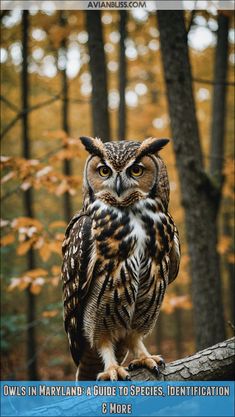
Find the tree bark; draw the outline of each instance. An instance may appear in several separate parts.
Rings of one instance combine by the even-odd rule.
[[[86,17],[88,37],[88,44],[90,59],[90,69],[92,80],[92,111],[93,135],[102,139],[103,142],[110,140],[110,128],[108,108],[108,99],[107,76],[106,61],[105,57],[103,35],[102,31],[101,14],[100,10],[94,11],[88,10],[86,13]]]
[[[29,22],[29,12],[25,10],[22,16],[22,55],[23,57],[21,79],[22,101],[22,154],[25,159],[30,159],[31,155],[29,132],[29,121],[27,109],[29,108],[29,87],[28,64],[28,56]],[[38,380],[37,360],[36,337],[36,328],[29,325],[36,320],[36,302],[35,297],[30,290],[29,286],[26,291],[27,297],[27,354],[28,374],[29,380]],[[34,218],[33,201],[33,197],[32,190],[30,189],[24,192],[24,208],[26,217]],[[27,255],[27,259],[28,269],[30,270],[35,268],[35,256],[33,251],[31,248]]]
[[[181,187],[182,203],[185,210],[186,232],[189,252],[192,281],[192,296],[193,302],[195,331],[197,348],[202,349],[225,339],[225,331],[220,274],[219,257],[217,251],[217,228],[216,223],[218,194],[204,171],[202,155],[192,87],[192,81],[187,42],[187,34],[185,26],[183,11],[158,11],[158,21],[160,33],[162,55],[170,116],[173,135],[173,142],[177,167],[179,174]]]
[[[215,183],[221,192],[223,180],[223,161],[224,149],[226,105],[226,96],[227,88],[226,83],[228,64],[228,41],[229,17],[219,12],[218,22],[217,45],[215,55],[214,80],[218,82],[214,85],[212,117],[211,136],[211,153],[210,173]]]
[[[183,338],[183,326],[182,309],[176,307],[174,314],[175,326],[176,335],[175,336],[175,343],[176,347],[177,357],[181,358],[182,356],[183,344],[182,346]],[[180,291],[179,285],[176,284],[175,287],[175,292],[177,296],[181,296]]]
[[[119,92],[120,96],[119,109],[118,117],[119,121],[118,126],[119,127],[118,132],[118,136],[119,140],[126,140],[126,105],[125,98],[127,78],[127,69],[125,51],[125,42],[127,35],[126,25],[127,21],[127,12],[123,9],[120,13],[120,44],[119,67]]]
[[[233,262],[228,260],[229,259],[225,259],[224,263],[227,274],[228,280],[228,288],[227,293],[228,291],[229,311],[229,316],[230,320],[234,325],[235,299],[234,301],[235,288],[235,281],[234,277],[235,267]],[[233,217],[232,219],[233,214],[231,208],[231,214],[227,207],[227,212],[226,210],[223,214],[223,232],[225,236],[230,238],[231,239],[230,248],[229,248],[232,254],[234,251],[233,245],[234,243],[234,225],[232,225],[233,221]],[[229,201],[228,204],[232,207],[233,202]]]
[[[131,372],[132,380],[139,380],[178,381],[199,381],[233,380],[234,376],[235,345],[235,338],[233,338],[226,340],[204,350],[200,351],[195,354],[173,362],[166,364],[165,369],[161,371],[159,378],[149,371],[144,369],[136,370]]]
[[[67,74],[67,44],[66,39],[63,38],[61,45],[61,52],[63,55],[65,63],[65,67],[61,71],[62,93],[62,128],[68,136],[70,134],[69,119],[69,88]],[[70,194],[66,191],[63,198],[64,212],[64,217],[67,222],[69,222],[72,216],[72,204]],[[64,162],[63,171],[66,176],[72,175],[71,161],[65,158]],[[66,17],[63,11],[61,11],[60,16],[60,22],[61,26],[66,26]]]

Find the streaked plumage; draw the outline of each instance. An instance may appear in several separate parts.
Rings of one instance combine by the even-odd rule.
[[[180,254],[178,233],[172,217],[168,214],[169,188],[166,166],[157,153],[169,141],[150,138],[141,143],[132,141],[103,143],[99,139],[81,138],[84,145],[91,154],[86,163],[84,174],[84,203],[82,211],[75,215],[68,226],[63,246],[64,259],[62,269],[65,329],[68,335],[72,356],[79,369],[78,379],[94,379],[99,372],[98,379],[129,379],[129,374],[120,364],[127,351],[131,350],[136,357],[129,367],[145,365],[156,372],[162,361],[160,357],[150,355],[145,348],[142,339],[154,328],[167,285],[175,279],[178,273]]]

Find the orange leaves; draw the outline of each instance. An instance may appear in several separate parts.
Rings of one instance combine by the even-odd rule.
[[[61,257],[61,245],[65,234],[56,232],[56,229],[65,229],[66,223],[60,220],[52,222],[49,227],[53,230],[52,231],[46,230],[43,224],[38,219],[26,217],[19,217],[11,221],[1,220],[1,227],[11,228],[11,231],[1,238],[1,245],[5,246],[9,245],[18,240],[18,244],[16,250],[17,255],[23,256],[30,250],[37,250],[43,262],[47,262],[50,258],[52,254],[57,254]]]
[[[217,245],[217,250],[219,254],[225,256],[228,263],[233,264],[235,263],[235,257],[232,246],[233,242],[232,243],[232,238],[226,235],[222,235],[224,236],[221,236]]]
[[[24,255],[29,251],[31,247],[34,242],[34,239],[30,239],[26,241],[21,243],[20,244],[17,248],[17,253],[19,256],[23,256]]]
[[[55,189],[55,193],[58,197],[66,192],[67,192],[71,195],[75,195],[80,184],[80,180],[79,177],[73,176],[69,176],[71,177],[64,178],[57,188]]]
[[[179,309],[183,309],[190,310],[192,307],[192,303],[188,295],[179,296],[174,294],[169,295],[167,294],[166,293],[164,300],[161,310],[165,312],[167,314],[172,314],[177,308]]]
[[[44,262],[48,261],[51,255],[50,245],[46,242],[43,242],[42,246],[39,249],[39,253],[41,257]]]
[[[54,229],[57,228],[61,228],[65,229],[66,227],[66,222],[64,221],[55,221],[51,223],[50,224],[50,228]]]
[[[65,140],[65,139],[67,135],[65,131],[63,130],[57,129],[59,130],[46,131],[44,132],[44,136],[49,139],[56,140]]]
[[[45,278],[48,274],[47,271],[41,268],[37,268],[37,269],[30,270],[25,272],[23,276],[18,278],[13,278],[11,279],[11,283],[8,288],[8,291],[11,291],[15,289],[22,291],[28,287],[30,286],[30,291],[34,294],[39,294],[45,282]]]
[[[223,173],[225,177],[225,183],[223,189],[223,195],[228,198],[230,198],[234,200],[234,185],[235,171],[235,167],[234,160],[230,158],[231,159],[227,159],[227,160],[224,167]]]
[[[11,244],[15,241],[15,237],[14,234],[10,233],[12,234],[8,234],[2,237],[1,240],[1,246],[6,246]]]
[[[39,231],[42,230],[43,227],[41,222],[37,219],[28,217],[19,217],[15,219],[14,219],[11,224],[13,229],[18,230],[25,228],[25,230],[29,229],[32,227]]]
[[[43,317],[46,318],[52,318],[57,316],[59,312],[59,310],[51,310],[49,311],[44,311],[42,314]]]
[[[231,238],[229,236],[223,235],[222,237],[221,235],[219,242],[217,246],[217,249],[220,255],[224,255],[229,250],[231,242]]]
[[[48,272],[42,268],[38,268],[31,270],[26,271],[21,277],[15,277],[11,279],[11,283],[8,287],[8,291],[18,290],[21,291],[26,290],[24,289],[29,288],[32,293],[36,295],[40,293],[42,289],[45,284],[52,284],[53,286],[57,286],[59,282],[60,278],[60,266],[53,266],[51,270],[51,274],[49,274],[53,276],[48,276]]]
[[[17,190],[19,189],[26,191],[32,187],[37,190],[43,188],[55,195],[60,196],[66,192],[73,196],[80,190],[81,182],[81,176],[68,176],[61,172],[61,162],[65,160],[71,160],[77,157],[82,158],[84,157],[84,149],[79,139],[69,137],[65,131],[61,130],[56,130],[43,133],[47,139],[55,141],[60,141],[60,147],[48,153],[43,159],[48,160],[48,163],[44,163],[42,160],[34,159],[27,159],[16,157],[2,156],[0,159],[0,164],[3,171],[3,175],[1,181],[2,184],[8,184],[14,181],[19,183]]]
[[[32,187],[36,189],[46,188],[46,190],[60,196],[65,192],[69,192],[72,195],[76,194],[78,188],[81,184],[81,178],[74,176],[67,176],[62,173],[55,170],[52,165],[44,164],[37,160],[27,160],[23,158],[11,157],[13,158],[6,157],[2,157],[0,162],[5,175],[2,176],[1,183],[3,184],[12,180],[20,181],[19,189],[25,191]],[[51,163],[64,160],[65,159],[71,159],[81,154],[77,147],[73,144],[71,147],[63,144],[60,150],[54,153],[50,160]],[[66,138],[63,142],[69,143]]]
[[[49,36],[52,43],[55,48],[59,48],[61,46],[61,42],[68,36],[70,30],[68,26],[67,27],[63,27],[59,25],[53,25],[49,30]]]

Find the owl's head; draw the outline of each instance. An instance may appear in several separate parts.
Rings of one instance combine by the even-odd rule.
[[[98,199],[112,206],[125,207],[131,206],[138,201],[148,198],[159,198],[167,209],[169,198],[169,186],[166,167],[158,153],[170,140],[164,139],[149,138],[141,142],[130,141],[110,142],[103,143],[100,139],[88,137],[81,137],[80,139],[86,150],[91,154],[87,160],[84,173],[84,187],[85,199],[88,195],[91,201]]]

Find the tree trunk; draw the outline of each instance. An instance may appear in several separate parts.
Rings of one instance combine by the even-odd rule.
[[[22,108],[23,112],[22,119],[22,149],[23,157],[29,160],[31,156],[29,132],[29,123],[27,110],[29,107],[29,88],[28,65],[28,48],[29,26],[29,12],[25,10],[22,16],[22,53],[23,57],[21,78],[22,100]],[[28,374],[29,380],[37,380],[38,378],[37,364],[36,333],[35,326],[31,326],[30,324],[35,321],[36,315],[35,296],[31,293],[30,287],[26,290],[27,298],[27,356]],[[33,199],[32,190],[30,189],[24,192],[24,208],[26,217],[34,218],[33,203]],[[28,270],[35,269],[35,257],[32,248],[27,255]]]
[[[118,140],[126,140],[126,106],[125,97],[127,78],[127,71],[125,51],[125,42],[127,35],[126,27],[127,19],[127,13],[124,9],[119,12],[120,16],[120,44],[119,67],[119,92],[120,96],[119,109],[118,118],[119,116],[118,131]]]
[[[176,333],[175,340],[176,347],[177,357],[181,358],[183,349],[182,343],[184,339],[183,329],[182,310],[180,307],[177,307],[174,312],[175,326]],[[180,296],[180,290],[178,285],[176,285],[175,288],[175,292],[177,296]]]
[[[225,268],[227,272],[228,280],[228,291],[229,311],[229,315],[230,321],[234,324],[235,301],[234,299],[235,289],[235,276],[234,272],[235,272],[234,264],[233,262],[226,259],[225,262]],[[233,245],[234,243],[234,226],[232,226],[232,219],[233,213],[229,214],[231,213],[227,211],[223,214],[223,234],[231,239],[230,249],[232,254],[234,251]],[[232,203],[230,200],[229,202],[232,207]]]
[[[162,311],[158,318],[155,328],[156,334],[156,341],[157,351],[160,352],[162,351],[162,348],[164,336],[164,314]]]
[[[62,93],[62,128],[68,136],[70,134],[69,121],[69,101],[68,80],[66,71],[67,69],[67,44],[66,39],[63,39],[61,43],[61,52],[64,58],[65,66],[61,71]],[[69,222],[72,216],[72,205],[71,198],[69,192],[64,192],[64,217],[67,222]],[[64,160],[63,173],[67,176],[72,175],[71,161],[67,159]],[[60,22],[61,26],[66,26],[66,18],[65,14],[61,10],[60,17]]]
[[[228,64],[228,40],[229,16],[219,13],[218,20],[218,25],[217,44],[215,56],[214,75],[214,81],[216,82],[214,86],[211,134],[211,154],[210,173],[219,189],[221,191],[223,180],[223,176],[222,172],[223,168],[224,143],[225,135],[226,98],[227,87],[226,83]]]
[[[110,140],[110,129],[108,107],[108,99],[107,76],[106,61],[105,57],[103,35],[102,31],[101,14],[100,10],[94,11],[86,11],[86,15],[88,38],[88,44],[90,59],[90,69],[92,80],[92,111],[93,135],[102,139],[103,142]]]
[[[185,210],[186,232],[189,251],[192,282],[192,295],[194,311],[194,319],[197,349],[201,349],[225,339],[225,332],[220,273],[219,257],[217,251],[217,230],[216,223],[218,195],[215,189],[204,171],[194,99],[193,95],[191,70],[188,53],[187,38],[183,10],[178,11],[158,11],[158,20],[160,33],[162,57],[173,136],[173,142],[177,167],[179,174],[181,187],[182,203]]]

